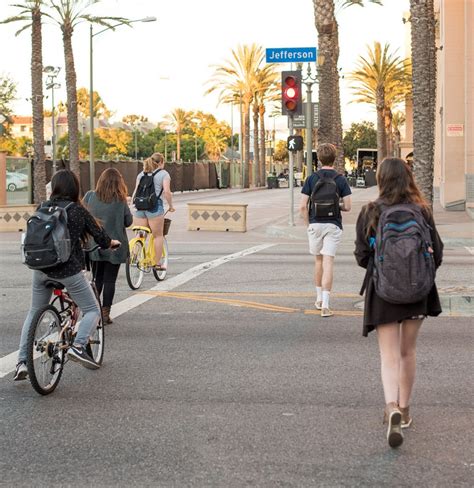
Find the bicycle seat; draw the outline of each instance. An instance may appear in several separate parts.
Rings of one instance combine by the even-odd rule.
[[[51,280],[46,280],[45,282],[45,286],[48,288],[52,288],[60,290],[62,290],[66,287],[63,284],[57,281]]]
[[[144,231],[148,233],[151,233],[151,229],[149,227],[141,226],[133,226],[132,229],[132,231],[136,232],[137,231]]]

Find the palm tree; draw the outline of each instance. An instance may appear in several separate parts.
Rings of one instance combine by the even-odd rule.
[[[121,17],[105,16],[93,16],[88,13],[91,6],[99,2],[101,0],[50,0],[51,7],[54,11],[54,15],[49,15],[58,25],[62,32],[65,63],[67,100],[68,126],[69,151],[70,169],[79,175],[79,134],[78,117],[76,75],[72,42],[72,37],[75,29],[79,23],[86,22],[99,25],[112,30],[116,27],[123,24],[130,25],[130,20]]]
[[[265,54],[262,47],[253,44],[251,45],[239,45],[236,50],[232,50],[232,57],[223,65],[216,65],[214,74],[208,83],[210,87],[204,94],[208,94],[214,91],[220,91],[219,96],[218,103],[234,103],[241,100],[242,104],[243,126],[243,156],[244,170],[243,187],[249,188],[249,164],[250,142],[250,108],[254,97],[255,75],[263,62]]]
[[[33,119],[33,149],[34,153],[33,164],[34,202],[38,203],[46,199],[46,181],[44,127],[43,102],[43,72],[42,49],[42,19],[44,2],[41,0],[27,0],[22,4],[14,5],[21,10],[17,15],[8,18],[0,22],[1,23],[22,22],[26,22],[26,25],[16,32],[16,35],[31,27],[32,50],[31,51],[31,82],[32,96],[31,96]]]
[[[177,138],[177,160],[180,161],[181,159],[181,137],[184,129],[188,128],[193,120],[194,114],[193,112],[188,112],[180,108],[176,108],[169,114],[164,117],[169,126],[170,126],[175,130]]]
[[[379,42],[375,42],[373,48],[369,47],[367,57],[359,56],[357,67],[350,75],[349,79],[354,82],[353,89],[356,96],[355,102],[375,104],[377,115],[377,145],[379,162],[393,151],[388,146],[391,142],[391,130],[392,108],[396,104],[401,103],[410,92],[411,85],[410,81],[409,60],[400,58],[389,52],[391,46],[387,43],[383,48]]]
[[[399,145],[401,138],[400,131],[401,127],[406,123],[406,117],[404,113],[399,111],[393,113],[392,120],[392,126],[393,130],[392,137],[393,151],[392,155],[395,157],[400,157],[400,149]]]
[[[413,72],[413,117],[414,171],[416,179],[426,199],[433,204],[433,176],[435,133],[436,78],[436,54],[435,31],[435,20],[433,0],[410,0],[411,26],[411,40]]]
[[[266,168],[265,163],[266,158],[265,141],[265,125],[264,118],[266,110],[266,103],[280,100],[279,79],[279,74],[275,69],[274,64],[269,64],[256,73],[255,88],[255,96],[258,104],[259,124],[259,136],[260,142],[259,146],[260,150],[259,165],[259,181],[261,186],[265,185]]]
[[[320,115],[320,125],[318,131],[318,141],[322,143],[329,142],[335,144],[338,150],[338,156],[336,162],[337,169],[342,171],[344,167],[342,140],[342,128],[340,102],[339,75],[337,66],[339,55],[338,25],[335,14],[335,0],[313,0],[315,22],[318,34],[319,105]],[[338,0],[338,5],[342,8],[352,5],[363,6],[365,0]],[[381,4],[381,0],[366,0],[372,3]]]

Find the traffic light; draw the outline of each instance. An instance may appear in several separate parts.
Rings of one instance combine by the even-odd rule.
[[[301,77],[301,71],[282,71],[282,115],[288,115],[290,116],[302,114],[302,100]]]

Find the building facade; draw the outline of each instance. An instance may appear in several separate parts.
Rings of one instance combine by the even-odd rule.
[[[435,9],[438,20],[437,37],[438,51],[436,129],[435,164],[434,184],[442,206],[448,210],[467,210],[474,218],[474,33],[474,0],[435,0]]]

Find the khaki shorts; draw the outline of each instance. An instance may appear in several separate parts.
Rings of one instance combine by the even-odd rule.
[[[337,225],[330,223],[315,223],[308,226],[307,231],[309,243],[309,250],[311,255],[320,255],[335,256],[337,248],[342,238],[342,230]]]

